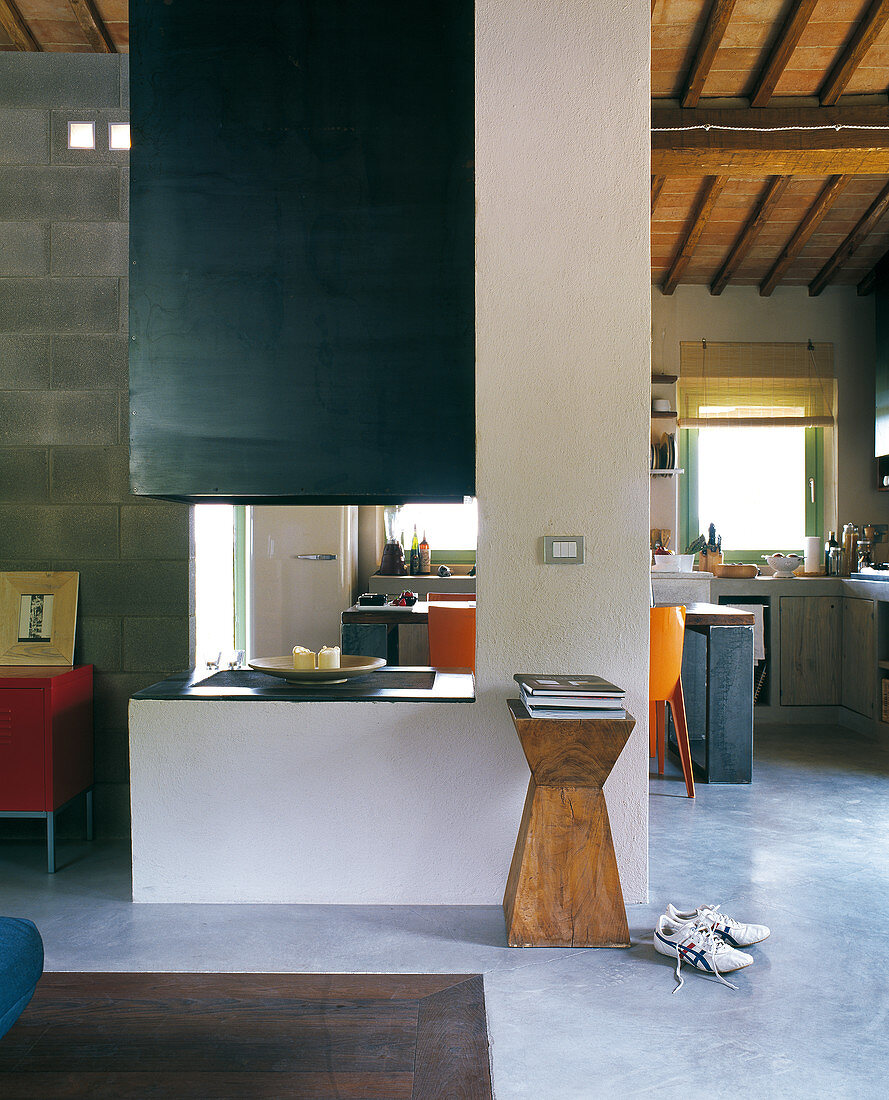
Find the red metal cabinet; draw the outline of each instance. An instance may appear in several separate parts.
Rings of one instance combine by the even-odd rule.
[[[0,667],[0,817],[24,817],[45,818],[47,823],[48,869],[55,871],[55,816],[77,796],[86,794],[87,836],[92,837],[93,745],[93,667],[87,666]]]

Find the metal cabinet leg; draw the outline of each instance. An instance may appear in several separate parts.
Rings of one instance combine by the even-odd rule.
[[[55,811],[50,811],[46,813],[47,835],[47,855],[48,873],[52,874],[56,872],[55,849]]]
[[[86,793],[86,838],[89,842],[93,840],[93,790],[91,787]]]

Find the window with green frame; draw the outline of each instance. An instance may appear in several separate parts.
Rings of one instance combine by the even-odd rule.
[[[759,562],[762,554],[776,552],[804,552],[803,538],[808,535],[822,536],[826,486],[824,463],[824,427],[795,426],[725,426],[685,429],[679,432],[680,464],[686,471],[680,487],[680,535],[683,548],[689,545],[713,523],[723,538],[722,550],[726,561]]]
[[[432,564],[474,565],[476,560],[477,535],[478,523],[476,498],[465,498],[462,504],[416,504],[410,503],[387,509],[397,537],[403,533],[407,552],[409,550],[415,524],[420,540],[425,534],[430,545]]]

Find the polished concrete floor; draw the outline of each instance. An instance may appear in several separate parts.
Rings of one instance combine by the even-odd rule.
[[[500,908],[131,905],[126,848],[115,843],[61,843],[57,875],[45,875],[42,848],[33,841],[0,846],[0,913],[34,918],[44,935],[48,970],[482,972],[485,978],[495,1092],[498,1100],[557,1100],[620,1097],[872,1097],[889,1093],[889,749],[843,728],[799,727],[758,731],[754,783],[747,787],[699,785],[695,801],[686,800],[677,774],[651,780],[651,904],[629,908],[633,946],[628,950],[513,950],[506,948]],[[714,901],[739,918],[771,925],[772,938],[752,950],[756,964],[735,976],[736,993],[685,966],[686,983],[676,996],[672,962],[652,950],[652,926],[668,900],[682,906]]]

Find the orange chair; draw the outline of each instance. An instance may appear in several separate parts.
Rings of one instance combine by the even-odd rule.
[[[428,609],[428,630],[430,665],[440,668],[467,668],[475,672],[476,609],[474,605],[469,605],[464,601],[462,606],[455,606],[448,602],[430,602]]]
[[[681,669],[686,608],[681,606],[650,608],[650,685],[649,690],[650,756],[658,756],[658,773],[662,775],[664,770],[666,726],[665,703],[670,704],[688,797],[694,798],[694,784],[686,715],[681,680]]]
[[[426,599],[430,602],[438,601],[439,602],[471,602],[475,600],[475,593],[458,593],[454,592],[450,593],[428,592]]]

